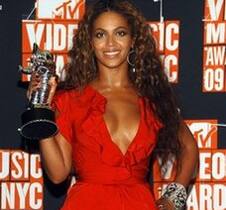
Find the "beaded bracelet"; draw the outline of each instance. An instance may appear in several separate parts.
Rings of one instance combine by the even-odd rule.
[[[175,210],[181,210],[185,206],[187,197],[187,193],[185,187],[178,183],[174,182],[167,185],[167,186],[163,193],[162,197],[167,199],[171,201],[173,204],[175,208]]]

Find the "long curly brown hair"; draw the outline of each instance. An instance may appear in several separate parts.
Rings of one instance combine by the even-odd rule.
[[[147,98],[156,115],[163,125],[158,134],[158,140],[153,155],[161,158],[162,162],[161,166],[164,167],[167,160],[171,160],[174,156],[178,161],[180,155],[182,146],[178,138],[178,133],[180,121],[180,117],[173,92],[163,68],[156,46],[155,41],[152,36],[150,27],[141,13],[129,2],[125,0],[100,0],[87,9],[83,18],[80,22],[76,33],[73,38],[73,47],[68,53],[70,61],[66,66],[66,76],[65,81],[60,84],[60,87],[65,89],[76,88],[81,89],[97,77],[98,71],[94,53],[91,46],[92,27],[95,20],[101,13],[108,11],[114,11],[126,18],[130,27],[132,36],[135,40],[133,48],[135,55],[132,59],[135,65],[136,72],[132,71],[133,66],[129,66],[129,78],[139,94]]]

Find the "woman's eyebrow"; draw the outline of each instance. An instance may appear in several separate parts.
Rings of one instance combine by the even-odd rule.
[[[113,31],[120,29],[129,30],[129,28],[124,26],[120,26],[118,27],[113,29]],[[99,30],[107,32],[105,31],[109,31],[103,28],[99,28],[101,27],[94,29],[94,31],[98,31]]]

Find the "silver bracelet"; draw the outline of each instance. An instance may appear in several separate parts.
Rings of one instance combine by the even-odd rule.
[[[185,206],[187,198],[187,194],[186,190],[184,186],[178,183],[175,182],[168,184],[162,196],[162,197],[167,199],[173,203],[175,208],[175,210],[181,210]]]

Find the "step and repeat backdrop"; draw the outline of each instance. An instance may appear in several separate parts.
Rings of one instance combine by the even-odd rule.
[[[200,160],[199,169],[189,188],[190,193],[187,202],[187,210],[226,210],[226,93],[226,0],[214,0],[192,1],[170,0],[166,1],[160,0],[134,0],[135,5],[142,11],[152,29],[168,78],[174,87],[179,99],[181,112],[187,124],[194,136],[200,149]],[[20,116],[26,106],[26,85],[29,80],[29,76],[21,74],[18,70],[19,63],[24,67],[28,66],[34,42],[38,44],[40,48],[51,51],[55,56],[57,75],[63,76],[63,67],[67,60],[67,51],[71,48],[73,34],[77,31],[78,21],[83,17],[85,6],[93,1],[77,0],[28,0],[13,1],[0,0],[0,64],[1,76],[0,89],[1,103],[0,162],[0,209],[5,210],[39,210],[46,209],[57,210],[62,203],[69,184],[63,183],[57,186],[50,182],[42,169],[38,150],[33,148],[35,144],[21,138],[17,130],[20,126]],[[163,189],[175,177],[175,167],[173,163],[169,163],[168,170],[164,177],[160,176],[158,159],[152,168],[153,174],[153,190],[157,199],[160,195]]]

